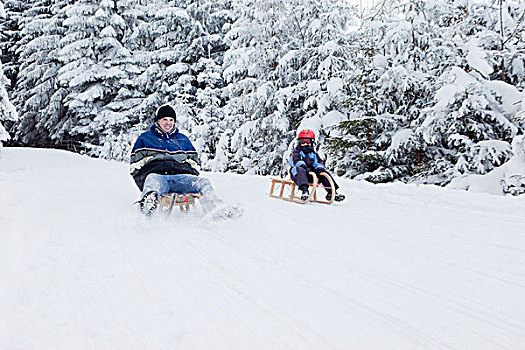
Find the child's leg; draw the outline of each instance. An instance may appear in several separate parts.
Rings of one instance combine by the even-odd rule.
[[[319,174],[322,172],[326,173],[332,180],[334,184],[335,188],[336,191],[339,187],[335,181],[330,173],[326,170],[323,170],[319,172],[315,171],[318,176],[320,183],[324,186],[326,190],[330,192],[332,191],[330,182],[328,180],[325,176],[320,176]]]
[[[292,179],[297,185],[300,189],[306,188],[307,190],[309,183],[309,177],[307,173],[307,170],[303,167],[293,167],[291,171],[291,177]]]
[[[324,176],[319,176],[321,182],[325,188],[327,192],[326,199],[327,201],[331,200],[332,197],[336,202],[340,202],[345,199],[345,195],[336,192],[339,187],[329,172],[325,170],[318,172],[325,172],[332,180],[334,184],[334,189],[331,188],[330,183],[326,177]]]

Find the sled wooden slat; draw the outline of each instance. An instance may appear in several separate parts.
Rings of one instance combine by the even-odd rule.
[[[314,200],[312,201],[323,204],[327,204],[329,205],[333,203],[335,196],[336,191],[335,190],[335,185],[332,179],[327,173],[323,172],[321,172],[320,175],[326,178],[330,184],[330,188],[332,189],[331,193],[331,197],[330,200],[318,200],[317,197],[317,191],[315,191],[314,198]]]
[[[280,196],[282,197],[284,192],[285,186],[285,185],[283,182],[281,185]]]
[[[160,210],[165,213],[169,215],[172,211],[174,206],[178,206],[181,211],[187,213],[195,204],[195,198],[199,199],[202,197],[202,193],[171,193],[164,195],[160,197]]]
[[[275,198],[293,202],[303,204],[307,202],[314,202],[324,204],[332,204],[335,195],[335,191],[332,191],[332,196],[330,201],[318,200],[317,197],[317,189],[320,187],[318,178],[315,173],[311,172],[308,174],[313,178],[313,182],[309,184],[310,194],[306,200],[301,200],[297,186],[291,179],[271,178],[272,182],[269,196]],[[326,177],[330,183],[332,188],[334,188],[334,184],[330,176],[324,172],[319,175]]]

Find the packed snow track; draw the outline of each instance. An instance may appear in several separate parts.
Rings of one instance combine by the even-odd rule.
[[[290,203],[268,197],[270,182],[268,177],[205,173],[223,200],[244,206],[244,215],[238,219],[216,223],[178,212],[167,218],[143,218],[132,204],[139,196],[125,164],[92,159],[63,151],[33,149],[3,148],[0,158],[0,349],[392,349],[525,349],[525,196],[514,198],[450,190],[431,186],[381,185],[338,179],[348,200],[331,205]]]

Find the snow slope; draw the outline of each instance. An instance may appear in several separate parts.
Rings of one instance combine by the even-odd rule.
[[[271,181],[264,177],[206,173],[223,199],[243,204],[246,214],[236,221],[217,223],[203,222],[190,215],[148,219],[141,217],[131,204],[139,196],[125,164],[92,159],[63,151],[4,148],[0,157],[0,349],[525,349],[525,197],[504,197],[432,187],[395,184],[376,185],[339,179],[348,201],[330,206],[315,204],[299,205],[267,197]]]

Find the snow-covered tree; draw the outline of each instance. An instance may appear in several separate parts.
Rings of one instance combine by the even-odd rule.
[[[446,44],[457,53],[455,62],[445,69],[437,82],[440,87],[435,96],[434,104],[423,112],[416,130],[424,144],[420,147],[425,150],[416,177],[435,183],[446,183],[455,177],[470,173],[483,174],[507,161],[511,155],[510,141],[521,130],[513,121],[521,95],[514,87],[506,84],[514,79],[509,77],[518,71],[519,59],[513,63],[515,68],[512,74],[504,73],[512,71],[505,67],[512,52],[522,45],[520,36],[513,32],[522,27],[521,20],[516,14],[516,8],[524,8],[516,2],[509,2],[504,6],[497,6],[491,1],[478,1],[468,4],[452,3],[447,14],[443,14],[441,24],[444,38],[453,38]]]
[[[500,182],[503,188],[502,189],[503,193],[507,194],[518,195],[525,193],[525,135],[515,136],[512,142],[512,151],[513,155],[509,162],[505,164],[505,170],[503,179]]]
[[[10,139],[10,135],[6,130],[3,124],[7,121],[15,121],[17,118],[17,113],[13,105],[10,101],[7,92],[5,88],[8,84],[8,80],[3,73],[2,64],[0,60],[0,150],[1,150],[3,142]],[[4,9],[2,1],[0,1],[0,19],[6,18],[6,13]]]
[[[425,157],[423,161],[424,165],[420,175],[426,176],[431,175],[438,176],[433,182],[446,183],[453,178],[464,174],[473,173],[483,174],[502,164],[510,158],[511,154],[510,143],[518,131],[517,127],[506,117],[504,107],[501,103],[503,97],[498,94],[497,85],[491,85],[479,80],[458,68],[453,68],[441,77],[446,82],[437,93],[435,104],[424,112],[422,116],[422,124],[415,130],[422,137]]]
[[[432,73],[436,68],[431,60],[429,65],[425,56],[431,52],[437,52],[435,40],[440,35],[434,32],[436,26],[424,18],[424,9],[418,7],[418,2],[408,2],[406,12],[395,6],[396,2],[385,2],[377,9],[373,9],[370,15],[374,20],[363,23],[355,35],[354,48],[356,53],[354,59],[354,69],[346,77],[347,88],[349,92],[346,105],[350,119],[341,123],[338,128],[341,134],[334,134],[327,149],[334,157],[331,163],[341,175],[354,176],[365,174],[364,178],[376,182],[384,182],[407,177],[411,175],[420,155],[418,140],[412,131],[412,124],[419,116],[423,107],[431,100],[434,88]]]
[[[497,167],[485,174],[464,175],[453,179],[447,187],[450,188],[489,193],[498,195],[507,194],[517,196],[525,193],[525,138],[522,134],[514,138],[512,142],[512,157],[502,165]]]
[[[187,54],[181,61],[190,68],[178,81],[178,85],[170,99],[182,101],[183,120],[181,124],[184,129],[191,133],[191,137],[201,154],[201,158],[204,168],[221,171],[225,169],[219,160],[221,150],[221,132],[228,129],[228,123],[224,118],[224,99],[222,90],[225,84],[222,75],[222,65],[224,54],[228,47],[223,40],[225,34],[232,22],[234,16],[232,12],[230,1],[189,1],[186,8],[191,17],[194,28],[186,49],[182,50]],[[217,158],[212,163],[211,158]],[[219,157],[214,156],[219,153]]]
[[[376,182],[399,180],[445,184],[458,177],[489,172],[512,158],[511,141],[525,129],[521,105],[525,83],[524,44],[525,4],[521,1],[380,0],[358,13],[349,3],[336,0],[148,0],[39,0],[33,1],[3,0],[10,18],[1,20],[0,45],[6,78],[5,89],[22,117],[18,123],[8,122],[17,145],[63,147],[98,157],[125,159],[134,140],[152,121],[157,107],[169,102],[177,112],[177,127],[187,133],[200,151],[204,170],[281,174],[287,173],[287,161],[298,131],[306,127],[315,131],[322,156],[329,154],[328,166],[339,174]]]
[[[71,139],[83,142],[83,147],[97,146],[102,138],[112,135],[114,126],[119,125],[126,121],[126,116],[115,112],[114,108],[108,107],[109,102],[114,104],[120,100],[129,98],[127,92],[132,85],[132,77],[137,74],[137,69],[130,61],[131,52],[123,45],[122,41],[127,25],[115,6],[114,1],[106,0],[101,1],[81,0],[65,7],[58,13],[66,15],[63,24],[68,29],[60,41],[60,49],[57,53],[57,58],[61,65],[57,76],[59,86],[64,89],[63,104],[66,110],[63,117],[57,122],[52,130],[52,138],[65,141]]]
[[[9,134],[3,125],[6,121],[15,121],[17,118],[17,114],[15,109],[13,105],[8,98],[7,93],[4,87],[7,83],[7,80],[0,70],[0,150],[3,142],[9,140],[10,136]],[[0,61],[0,68],[2,67]]]
[[[368,13],[369,21],[364,21],[358,33],[358,45],[363,53],[357,56],[358,71],[346,79],[349,89],[354,92],[348,104],[353,120],[340,124],[342,135],[333,139],[330,150],[337,158],[338,172],[353,176],[365,173],[364,178],[372,181],[411,180],[415,178],[437,183],[445,183],[454,177],[467,172],[484,173],[510,158],[510,140],[520,130],[511,122],[516,109],[511,106],[521,99],[518,92],[510,86],[490,80],[502,78],[502,57],[498,56],[512,50],[512,44],[505,48],[504,37],[518,45],[521,25],[515,9],[521,6],[516,1],[499,8],[489,1],[461,2],[411,0],[407,2],[382,1]],[[456,94],[447,108],[443,109],[440,103],[446,93]],[[467,87],[463,79],[475,82]],[[476,129],[476,134],[470,134],[469,128]],[[460,72],[464,73],[461,79],[455,78]],[[519,67],[519,58],[513,65]],[[512,81],[506,76],[503,80]]]
[[[0,59],[3,64],[3,71],[7,79],[11,81],[11,85],[8,87],[8,91],[12,91],[12,86],[16,83],[17,75],[21,63],[19,56],[18,51],[23,42],[22,43],[21,29],[23,26],[23,20],[25,12],[32,6],[29,2],[22,0],[3,0],[3,5],[5,16],[0,19]]]
[[[330,0],[304,2],[300,1],[254,1],[236,1],[240,15],[226,37],[231,48],[225,55],[223,76],[228,84],[225,90],[228,101],[225,108],[226,118],[232,120],[235,131],[232,135],[230,145],[230,169],[249,170],[263,174],[277,174],[286,171],[287,151],[304,119],[318,115],[317,102],[326,93],[328,81],[347,67],[345,58],[346,47],[344,34],[352,18],[352,9],[346,4]]]
[[[62,99],[63,93],[57,83],[57,74],[60,64],[55,57],[61,36],[65,31],[61,24],[62,19],[53,15],[56,10],[65,4],[58,3],[54,6],[50,0],[42,0],[36,2],[32,8],[23,12],[20,47],[17,52],[21,63],[13,92],[16,97],[14,103],[18,106],[20,113],[20,120],[16,129],[15,140],[24,145],[50,146],[54,144],[50,132],[63,113]]]
[[[138,0],[109,0],[97,1],[39,0],[31,11],[25,11],[19,22],[23,28],[19,54],[22,67],[15,90],[16,104],[22,111],[22,119],[17,128],[16,139],[19,143],[64,147],[99,157],[124,159],[136,135],[144,129],[159,106],[168,102],[175,105],[178,115],[177,126],[187,131],[198,125],[209,125],[207,118],[199,119],[198,115],[222,119],[218,106],[223,102],[219,91],[223,84],[221,76],[222,53],[225,49],[223,34],[232,18],[228,1],[179,1],[161,0],[145,2]],[[213,142],[206,142],[213,138],[208,132],[192,135],[193,140],[203,145],[205,156],[214,152]]]
[[[224,45],[222,41],[223,29],[231,19],[228,1],[199,1],[163,1],[149,2],[144,5],[138,3],[135,7],[129,6],[122,14],[130,25],[123,39],[125,44],[133,53],[131,59],[139,75],[133,79],[132,88],[123,90],[128,94],[135,105],[126,112],[126,122],[121,124],[120,131],[115,140],[102,142],[107,150],[109,144],[115,144],[116,148],[125,137],[130,145],[138,132],[145,128],[148,123],[153,121],[152,117],[158,107],[164,103],[172,103],[177,113],[177,127],[186,132],[191,132],[191,137],[201,152],[205,161],[213,151],[214,137],[208,127],[221,118],[218,107],[221,102],[218,91],[222,86],[220,67]]]

